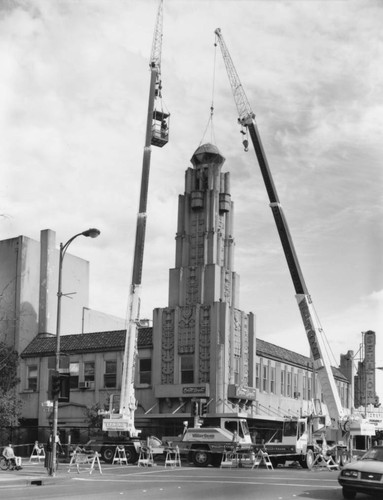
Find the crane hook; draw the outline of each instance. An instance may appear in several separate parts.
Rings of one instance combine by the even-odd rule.
[[[243,141],[244,151],[247,152],[248,152],[248,144],[249,144],[247,139],[244,139]]]

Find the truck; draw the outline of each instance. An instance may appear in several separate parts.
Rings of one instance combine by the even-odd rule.
[[[217,414],[212,417],[204,418],[200,425],[190,428],[185,424],[183,435],[178,443],[180,454],[184,456],[197,467],[205,467],[212,465],[217,467],[221,464],[224,453],[228,450],[234,447],[238,452],[250,452],[253,446],[247,421],[245,417],[222,414]]]
[[[344,448],[348,448],[350,443],[350,434],[347,430],[351,421],[358,417],[346,414],[342,406],[323,337],[324,333],[315,312],[314,306],[306,284],[283,209],[281,205],[255,119],[255,114],[252,110],[222,35],[221,31],[218,27],[215,31],[216,43],[220,47],[238,114],[238,120],[243,138],[244,150],[248,150],[248,134],[252,142],[269,200],[270,206],[295,290],[296,298],[309,344],[313,361],[313,367],[321,385],[324,402],[327,406],[329,421],[324,424],[322,434],[329,432],[337,437],[334,441],[334,449],[339,448],[336,452],[338,456],[344,455]],[[274,455],[278,455],[281,462],[291,457],[297,457],[303,466],[310,468],[314,462],[315,450],[318,445],[317,433],[313,430],[313,425],[319,421],[318,416],[314,414],[308,417],[292,421],[286,420],[283,427],[282,442],[278,444],[268,443],[268,451]]]
[[[264,448],[268,454],[274,467],[278,465],[283,465],[288,461],[293,461],[297,462],[304,468],[311,469],[314,463],[317,452],[326,443],[325,436],[327,427],[326,420],[326,415],[316,415],[312,414],[306,417],[293,417],[284,419],[281,435],[273,436],[268,442],[264,444]],[[328,443],[327,453],[333,457],[334,462],[341,465],[347,462],[347,447],[345,443],[338,442],[336,443]]]
[[[111,431],[105,435],[97,435],[93,436],[84,444],[75,445],[74,449],[79,448],[86,450],[96,451],[100,454],[100,458],[107,463],[112,463],[115,456],[117,446],[120,447],[124,446],[127,463],[134,463],[137,461],[141,447],[141,442],[139,438],[134,438],[127,435],[125,436],[120,433],[113,434]]]

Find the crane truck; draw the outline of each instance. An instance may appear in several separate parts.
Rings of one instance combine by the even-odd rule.
[[[317,375],[321,386],[324,400],[327,406],[330,422],[325,422],[325,415],[318,414],[294,420],[288,419],[284,422],[282,441],[277,443],[270,442],[265,445],[269,454],[274,457],[274,463],[290,460],[299,460],[304,467],[311,468],[315,455],[315,437],[323,434],[324,430],[332,430],[335,437],[333,450],[338,455],[345,456],[344,451],[348,446],[349,426],[353,416],[346,415],[343,409],[322,335],[323,331],[314,310],[313,303],[306,284],[289,229],[277,192],[255,120],[255,115],[252,110],[222,35],[221,31],[218,27],[215,31],[216,43],[220,47],[238,114],[238,122],[241,127],[241,132],[245,137],[243,141],[244,149],[248,150],[248,134],[250,135],[269,199],[270,205],[294,287],[298,305],[309,344],[313,361],[313,369]],[[338,449],[338,443],[342,440],[343,444]]]
[[[120,439],[132,461],[136,458],[140,444],[139,437],[140,431],[136,429],[134,416],[136,407],[134,384],[135,362],[137,354],[137,338],[139,322],[139,310],[147,214],[147,207],[151,152],[151,146],[162,147],[167,144],[169,137],[169,113],[163,109],[162,101],[161,59],[163,16],[163,0],[160,0],[158,9],[149,65],[150,69],[150,81],[145,142],[143,156],[139,205],[139,210],[137,216],[133,263],[128,306],[127,323],[127,330],[123,361],[123,371],[121,385],[121,393],[119,399],[119,410],[114,413],[111,404],[108,411],[100,411],[104,415],[102,428],[110,437],[114,436],[114,445],[110,444],[111,440],[106,440],[104,448],[108,451],[102,455],[111,462],[113,450]]]

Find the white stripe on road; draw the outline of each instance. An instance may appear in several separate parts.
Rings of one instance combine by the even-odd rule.
[[[198,483],[219,483],[230,484],[253,485],[270,485],[270,482],[255,481],[251,481],[227,480],[226,477],[224,482],[222,478],[216,480],[206,479],[202,479],[198,476]],[[187,482],[195,484],[195,477],[194,479],[189,476],[185,478],[181,476],[179,479],[171,478],[165,478],[149,480],[152,483],[171,483],[178,483],[182,477],[183,482]],[[124,479],[117,479],[115,478],[111,479],[101,478],[101,477],[96,480],[103,482],[123,483],[136,482],[140,482],[140,478]],[[290,487],[307,487],[307,483],[303,484],[297,483],[277,483],[273,481],[272,484],[273,486]],[[94,478],[83,478],[75,477],[74,480],[86,482],[94,482]],[[334,487],[330,485],[321,485],[319,484],[315,487],[326,489]],[[145,482],[148,483],[148,479],[149,478],[145,477]]]

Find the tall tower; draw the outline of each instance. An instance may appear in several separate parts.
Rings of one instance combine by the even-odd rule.
[[[246,314],[239,309],[239,277],[234,270],[233,206],[230,193],[230,173],[220,173],[225,159],[213,144],[204,144],[197,149],[191,159],[192,166],[186,170],[184,194],[179,196],[178,220],[176,243],[175,267],[170,269],[168,307],[155,309],[153,315],[153,346],[155,355],[153,361],[153,374],[156,381],[155,396],[159,399],[160,413],[169,413],[182,406],[184,412],[191,412],[192,402],[196,400],[205,400],[208,414],[246,412],[252,416],[255,397],[255,348],[254,317],[252,313]]]

